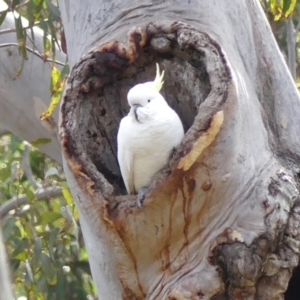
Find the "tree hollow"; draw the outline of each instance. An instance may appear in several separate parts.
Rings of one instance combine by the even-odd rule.
[[[157,25],[152,23],[138,29],[132,29],[128,34],[127,45],[117,42],[111,42],[94,49],[84,57],[74,67],[69,77],[62,106],[62,142],[64,154],[80,166],[82,172],[93,180],[95,189],[99,190],[107,196],[112,195],[126,194],[125,189],[117,161],[117,134],[120,121],[128,112],[127,95],[129,89],[138,83],[154,80],[155,75],[155,63],[159,63],[161,69],[165,71],[165,82],[161,92],[169,104],[179,115],[183,123],[186,134],[183,144],[187,147],[180,147],[178,153],[182,154],[187,152],[191,147],[191,142],[200,136],[202,131],[208,128],[212,117],[221,106],[227,94],[227,87],[230,77],[223,55],[217,43],[207,35],[183,23],[175,22],[168,25]],[[66,123],[66,118],[73,120]],[[196,115],[198,119],[193,125]],[[179,155],[176,155],[178,161]]]

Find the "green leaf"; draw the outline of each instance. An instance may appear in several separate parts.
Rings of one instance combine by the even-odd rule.
[[[60,70],[55,67],[53,67],[51,73],[50,89],[51,93],[52,94],[56,92],[56,88],[55,90],[58,80],[59,82],[60,76],[60,72],[61,74]]]
[[[13,79],[14,80],[16,80],[19,76],[23,70],[25,61],[25,59],[23,58],[20,66],[16,74]]]
[[[2,229],[3,231],[3,240],[5,243],[10,236],[13,231],[13,230],[16,225],[15,222],[16,224],[16,219],[14,218],[9,218],[4,224]]]
[[[70,73],[69,62],[67,61],[64,66],[62,70],[61,69],[60,80],[63,79]]]
[[[17,17],[15,17],[15,22],[17,38],[19,46],[19,51],[22,57],[26,60],[28,60],[27,52],[26,51],[26,35],[24,34],[24,30],[23,28],[21,16]]]
[[[280,18],[282,14],[283,2],[283,0],[270,0],[270,10],[274,17],[274,21],[278,21]]]
[[[48,35],[48,24],[42,17],[40,20],[40,26],[41,26],[44,33],[43,37],[44,51],[45,56],[49,56],[50,55],[51,43],[49,40]]]
[[[47,138],[39,138],[35,140],[30,142],[30,144],[36,147],[39,145],[43,145],[46,144],[51,143],[51,139]]]
[[[60,43],[58,41],[56,36],[57,34],[57,30],[54,26],[53,24],[53,20],[49,20],[48,23],[50,23],[49,26],[51,38],[51,47],[53,56],[52,54],[52,56],[54,61],[56,49],[55,44],[59,47],[60,47]]]
[[[13,258],[13,259],[10,260],[10,266],[13,271],[15,271],[19,268],[20,264],[20,260],[18,259]]]
[[[49,256],[43,253],[41,255],[41,266],[43,271],[46,275],[48,284],[53,285],[55,285],[57,282],[57,276],[56,271]]]
[[[29,22],[29,26],[32,26],[36,20],[35,19],[35,5],[34,1],[29,1],[29,2],[26,8],[27,14],[26,18],[27,18]],[[33,37],[34,39],[34,34]]]
[[[66,285],[66,276],[61,272],[57,274],[58,278],[57,279],[57,283],[55,287],[55,293],[56,299],[63,299],[65,298],[65,294],[64,292]],[[82,299],[88,299],[87,297],[83,297]]]
[[[35,224],[36,226],[41,225],[45,225],[53,222],[63,217],[60,213],[54,212],[45,212],[38,216],[37,222]]]
[[[60,19],[60,12],[58,6],[54,5],[51,1],[47,2],[47,9],[49,13],[55,21],[59,21]]]
[[[40,258],[42,251],[42,239],[39,237],[37,237],[34,242],[34,254],[32,258],[34,260],[34,264],[37,266],[41,265],[40,264]]]
[[[4,11],[0,14],[0,27],[1,25],[5,19],[5,18],[7,14],[8,10]]]
[[[8,165],[2,165],[0,169],[0,180],[3,182],[7,180],[10,176],[11,172],[11,168],[10,165],[6,164]]]
[[[26,251],[29,245],[29,243],[27,239],[25,237],[18,245],[14,251],[13,250],[12,256],[13,258],[18,259],[22,261],[25,261],[23,260],[27,259],[28,255],[27,251]]]
[[[36,238],[35,237],[33,229],[30,223],[26,222],[23,222],[23,227],[24,231],[23,235],[31,240],[32,239]]]
[[[13,135],[11,137],[11,142],[10,146],[11,148],[12,154],[15,154],[16,150],[17,151],[23,150],[21,148],[22,142],[17,136]]]
[[[61,181],[60,184],[60,186],[64,188],[68,188],[68,183],[65,181]]]
[[[51,95],[52,95],[50,103],[46,111],[43,112],[40,118],[42,120],[43,120],[51,116],[57,105],[59,103],[62,91],[65,80],[65,75],[68,69],[68,66],[65,66],[61,72],[55,67],[52,68],[51,77],[50,87]]]
[[[79,268],[85,272],[85,273],[90,274],[91,274],[90,266],[88,261],[87,260],[85,261],[81,260],[83,261],[79,261],[72,263],[70,263],[71,268],[75,270]]]
[[[68,205],[72,206],[74,203],[73,197],[72,196],[68,188],[63,188],[62,192],[63,196],[66,201]]]
[[[288,18],[291,13],[292,13],[295,8],[297,1],[298,0],[284,0],[283,9],[283,14],[285,18]]]
[[[37,178],[44,178],[45,159],[45,155],[40,152],[37,150],[32,150],[30,153],[30,163],[32,170],[34,174]]]
[[[20,0],[13,0],[12,3],[11,7],[12,5],[12,9],[16,8],[14,7],[20,4]]]
[[[297,0],[270,0],[269,3],[270,11],[272,14],[274,18],[274,21],[278,21],[283,18],[288,18],[289,16],[294,10],[296,6],[297,2]]]
[[[35,199],[35,195],[30,189],[26,189],[25,192],[25,194],[30,201],[34,201]]]
[[[51,258],[54,260],[54,250],[55,244],[57,241],[57,237],[59,232],[59,228],[54,228],[51,232],[49,237],[48,246],[49,253]]]

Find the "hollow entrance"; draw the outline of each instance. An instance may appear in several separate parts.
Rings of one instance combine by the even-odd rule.
[[[205,58],[204,54],[192,49],[180,49],[178,44],[174,41],[170,41],[169,50],[163,53],[159,53],[152,48],[150,39],[149,44],[142,48],[136,61],[132,64],[126,66],[113,74],[109,74],[110,70],[107,70],[107,76],[114,78],[113,81],[103,87],[90,89],[89,91],[77,99],[77,114],[78,126],[76,135],[80,140],[82,144],[83,150],[101,174],[114,186],[115,194],[126,194],[125,189],[117,161],[117,134],[120,121],[129,111],[129,106],[127,102],[127,94],[130,88],[139,83],[149,81],[153,81],[155,77],[155,63],[159,64],[161,70],[165,70],[165,76],[164,85],[161,92],[170,106],[179,114],[184,126],[185,132],[190,128],[198,111],[199,106],[206,98],[211,90],[211,86],[204,62]],[[106,72],[102,70],[98,71],[97,66],[90,66],[90,77],[94,77],[100,72],[102,81]]]
[[[285,300],[299,300],[300,298],[300,266],[298,266],[298,267],[294,269],[293,274],[289,282],[289,284],[286,292],[285,293]]]

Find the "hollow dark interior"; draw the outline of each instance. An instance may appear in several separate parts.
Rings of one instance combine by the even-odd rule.
[[[98,171],[102,173],[109,183],[113,185],[115,190],[115,194],[126,194],[117,159],[117,134],[120,121],[129,111],[129,106],[127,102],[127,94],[130,88],[139,83],[154,80],[156,71],[155,63],[159,63],[161,70],[165,70],[164,85],[161,92],[170,106],[179,114],[184,126],[185,132],[191,127],[200,105],[206,98],[211,91],[211,87],[208,74],[205,67],[205,55],[193,49],[180,49],[177,43],[173,41],[168,52],[161,53],[155,52],[150,43],[142,49],[137,60],[132,64],[128,65],[117,72],[114,69],[113,82],[102,88],[91,90],[80,99],[78,112],[79,128],[82,146],[84,151],[96,167]],[[94,66],[91,70],[91,76],[97,76],[95,71],[98,67]],[[106,72],[111,72],[108,68]]]
[[[285,294],[284,300],[299,300],[300,298],[300,266],[298,266],[298,267],[294,269],[293,274],[289,282],[288,288]]]

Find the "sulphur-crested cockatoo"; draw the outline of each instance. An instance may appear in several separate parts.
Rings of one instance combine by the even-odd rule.
[[[143,200],[146,188],[148,187],[155,173],[162,169],[168,162],[173,150],[181,143],[184,135],[184,130],[180,119],[176,112],[168,105],[164,98],[159,92],[163,85],[163,80],[164,72],[160,73],[158,64],[156,64],[156,77],[154,81],[138,84],[129,90],[127,97],[128,102],[131,108],[128,114],[121,121],[118,133],[118,159],[122,175],[128,194],[138,193],[138,205],[140,206]]]

